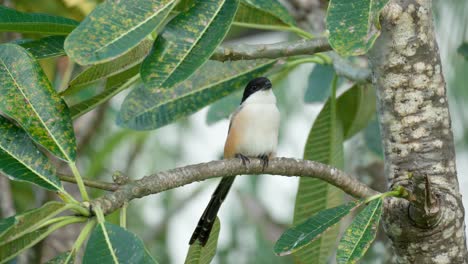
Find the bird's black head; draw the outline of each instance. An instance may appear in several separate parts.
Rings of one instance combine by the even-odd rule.
[[[264,77],[259,77],[250,81],[247,85],[244,90],[243,97],[241,103],[245,101],[248,97],[258,91],[271,89],[272,87],[271,81],[268,78]]]

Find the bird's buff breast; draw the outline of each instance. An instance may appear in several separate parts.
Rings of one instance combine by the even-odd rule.
[[[243,108],[238,117],[241,125],[239,128],[241,132],[237,146],[237,152],[247,156],[258,156],[258,155],[275,153],[277,147],[280,116],[279,112],[275,104],[246,104]]]

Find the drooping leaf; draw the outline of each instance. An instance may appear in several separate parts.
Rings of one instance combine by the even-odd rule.
[[[0,49],[0,93],[2,95],[2,99],[0,103],[0,111],[20,124],[33,140],[47,149],[56,156],[64,160],[71,161],[75,161],[76,151],[76,147],[74,133],[68,108],[63,100],[58,96],[44,73],[38,63],[34,60],[33,56],[20,46],[13,44],[1,44]]]
[[[338,117],[343,126],[344,140],[348,139],[355,135],[358,132],[364,129],[375,114],[376,110],[376,98],[375,91],[371,85],[362,83],[364,84],[356,84],[338,98],[337,105]]]
[[[217,101],[211,105],[208,111],[206,119],[207,124],[212,124],[222,119],[229,118],[229,115],[234,112],[239,105],[241,101],[242,96],[242,92],[239,91],[225,97]]]
[[[383,151],[381,138],[379,124],[376,118],[370,122],[365,130],[365,134],[364,135],[366,143],[366,146],[375,154],[381,158],[383,158]]]
[[[244,4],[246,4],[259,10],[266,12],[272,16],[280,20],[285,24],[291,26],[296,26],[296,24],[295,20],[289,13],[285,7],[276,0],[242,0]]]
[[[360,1],[338,0],[330,0],[326,19],[327,28],[329,32],[329,42],[333,49],[343,56],[347,56],[360,55],[366,53],[371,47],[380,33],[379,15],[384,6],[387,4],[388,0],[364,0]]]
[[[304,151],[304,159],[312,160],[331,165],[338,168],[343,168],[344,164],[343,143],[343,126],[339,120],[337,111],[336,88],[337,79],[332,82],[332,93],[330,97],[315,120],[308,137]],[[321,180],[309,178],[301,178],[299,182],[299,186],[296,199],[294,218],[294,224],[300,223],[307,219],[312,215],[324,209],[334,207],[343,203],[343,192],[339,189]],[[294,254],[294,256],[298,262],[309,263],[326,263],[332,249],[335,245],[336,238],[338,234],[338,228],[334,226],[331,230],[302,249]]]
[[[352,223],[347,229],[341,239],[337,251],[337,263],[340,264],[356,263],[363,257],[370,245],[374,240],[376,236],[379,221],[382,214],[382,199],[379,198],[372,201],[356,216]]]
[[[16,223],[16,218],[14,217],[7,217],[9,218],[0,219],[0,236],[1,236]]]
[[[116,264],[121,263],[134,263],[143,264],[156,262],[147,251],[142,241],[134,234],[119,226],[110,223],[104,222],[96,226],[90,236],[83,258],[83,264],[106,263],[112,263]]]
[[[73,264],[74,262],[75,256],[71,251],[67,251],[58,255],[52,259],[46,262],[46,264]],[[70,254],[73,254],[71,257]]]
[[[91,66],[83,71],[72,80],[69,85],[72,86],[78,86],[90,83],[102,79],[110,77],[125,71],[141,63],[150,50],[153,42],[149,39],[145,39],[134,48],[122,56],[114,60],[104,63]],[[66,93],[64,91],[64,96]]]
[[[463,55],[467,61],[468,59],[468,42],[465,42],[461,44],[457,50],[459,54]]]
[[[163,31],[158,37],[154,44],[152,51],[143,62],[141,70],[141,75],[146,87],[149,91],[154,92],[158,89],[168,89],[185,80],[197,70],[202,64],[206,62],[226,35],[230,27],[237,9],[239,0],[196,0],[195,5],[186,12],[181,13],[167,24]]]
[[[49,228],[45,227],[32,232],[28,233],[21,237],[17,239],[4,244],[0,246],[0,264],[5,263],[19,254],[23,251],[30,247],[34,245],[46,237],[48,233],[48,229]]]
[[[107,87],[107,84],[105,90],[97,95],[91,98],[71,106],[70,105],[70,110],[72,118],[75,119],[85,114],[93,109],[99,105],[107,101],[122,91],[129,88],[133,85],[139,81],[139,76],[135,75],[129,79],[125,83],[121,83]],[[138,73],[140,67],[134,67],[132,71],[136,74]]]
[[[216,253],[217,243],[219,235],[220,227],[220,222],[218,218],[216,218],[215,222],[209,236],[209,238],[205,246],[202,246],[198,240],[193,244],[190,247],[185,260],[185,264],[210,264],[212,260]]]
[[[47,158],[36,146],[25,132],[13,124],[5,118],[0,115],[0,171],[12,179],[17,180],[30,182],[50,190],[62,190],[62,186],[60,181],[55,175],[53,166],[52,165]]]
[[[43,34],[60,35],[66,35],[72,31],[72,30],[80,23],[74,20],[62,17],[44,14],[34,13],[23,13],[0,5],[0,32],[10,32],[33,33]]]
[[[276,61],[262,61],[247,61],[227,62],[223,63],[214,61],[210,61],[200,68],[194,75],[184,82],[170,90],[164,89],[159,89],[154,92],[150,91],[146,88],[133,90],[124,101],[120,112],[117,121],[119,125],[137,130],[143,130],[156,129],[175,121],[180,118],[191,114],[199,110],[203,107],[233,92],[243,88],[252,78],[260,76],[267,72]]]
[[[50,36],[36,40],[27,41],[20,44],[19,45],[26,49],[30,53],[37,59],[42,59],[56,57],[66,55],[63,47],[65,38],[65,36]]]
[[[102,63],[113,59],[125,53],[137,45],[162,23],[171,10],[175,1],[173,0],[131,0],[119,1],[116,0],[112,1],[106,1],[96,7],[86,18],[67,38],[65,42],[65,49],[68,55],[79,64],[84,65]]]
[[[274,248],[274,252],[279,255],[288,255],[297,251],[310,243],[315,239],[317,239],[320,235],[339,222],[343,218],[351,212],[351,210],[360,205],[360,202],[354,201],[332,208],[322,210],[317,213],[303,222],[285,231],[276,243]],[[309,261],[313,261],[311,258]],[[317,263],[316,261],[311,263]]]
[[[82,222],[86,220],[86,218],[74,217],[73,219],[65,220],[52,225],[46,227],[42,227],[32,232],[27,233],[15,239],[1,245],[0,248],[0,264],[4,263],[13,258],[27,249],[33,246],[45,238],[53,232],[67,225],[75,223]]]
[[[330,87],[332,82],[335,71],[332,65],[328,65],[316,64],[313,69],[309,77],[307,89],[304,98],[304,102],[309,103],[321,102],[325,101],[325,99],[329,97],[331,91]]]
[[[297,33],[302,36],[309,37],[312,35],[298,28],[293,17],[288,12],[280,3],[275,0],[242,0],[240,3],[239,9],[236,14],[234,21],[234,25],[244,27],[264,29],[279,30],[292,31]]]
[[[64,211],[68,208],[65,203],[55,202],[49,202],[42,206],[42,207],[30,210],[18,215],[12,216],[8,218],[4,219],[0,219],[0,226],[5,223],[8,223],[8,227],[0,233],[0,247],[7,243],[16,239],[36,229],[40,226],[45,222],[55,216]]]

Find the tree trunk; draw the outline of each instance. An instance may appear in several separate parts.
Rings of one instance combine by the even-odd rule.
[[[432,19],[432,2],[428,0],[390,0],[381,15],[382,32],[369,55],[373,76],[373,83],[377,90],[380,122],[385,153],[385,172],[390,188],[400,185],[404,186],[412,192],[414,201],[410,203],[402,199],[386,199],[383,222],[395,252],[394,258],[397,263],[467,263],[467,252],[465,236],[464,213],[457,177],[455,162],[455,153],[445,84]]]

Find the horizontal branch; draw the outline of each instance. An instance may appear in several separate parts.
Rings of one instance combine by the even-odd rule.
[[[369,197],[378,193],[348,174],[337,169],[321,163],[306,160],[287,158],[277,158],[270,160],[268,167],[262,172],[262,162],[258,159],[252,159],[248,166],[243,166],[239,159],[233,159],[214,161],[182,167],[146,176],[139,180],[133,181],[121,186],[115,192],[107,194],[91,202],[93,206],[100,206],[104,213],[108,214],[120,208],[125,202],[178,187],[195,182],[218,177],[230,177],[238,175],[255,174],[265,174],[289,176],[297,176],[315,178],[323,180],[341,189],[352,196],[362,198]]]
[[[314,39],[282,42],[271,44],[257,44],[253,45],[247,44],[240,44],[219,46],[211,57],[211,59],[220,61],[239,60],[270,59],[300,55],[311,55],[316,53],[328,51],[332,50],[326,38],[316,38]]]

